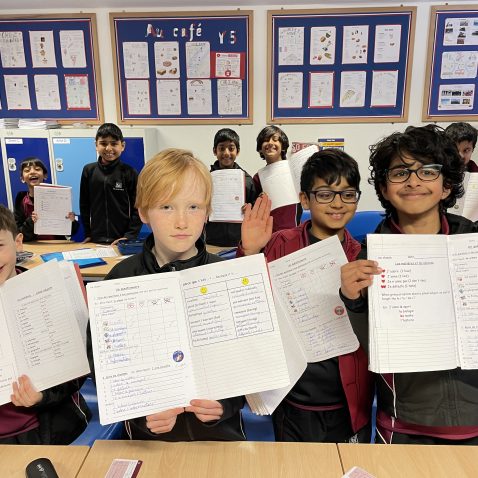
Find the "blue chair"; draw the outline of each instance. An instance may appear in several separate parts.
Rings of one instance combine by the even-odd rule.
[[[96,440],[101,440],[120,439],[123,435],[123,422],[116,423],[104,426],[100,424],[99,420],[98,403],[97,399],[96,388],[91,378],[87,378],[80,391],[92,413],[92,417],[86,428],[83,432],[71,445],[86,445],[91,447]]]
[[[306,210],[304,209],[302,213],[301,219],[300,222],[303,223],[310,219],[311,217],[310,210]]]
[[[261,416],[253,414],[247,403],[242,410],[242,415],[246,437],[248,441],[275,441],[275,437],[272,422],[271,416]]]
[[[358,211],[346,227],[350,233],[357,241],[362,242],[368,233],[373,233],[378,225],[384,218],[384,211]]]

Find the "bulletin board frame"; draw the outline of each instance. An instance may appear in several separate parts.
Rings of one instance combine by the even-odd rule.
[[[113,54],[115,85],[118,123],[135,125],[158,124],[253,124],[253,11],[247,10],[228,11],[178,12],[110,12],[110,25]],[[147,43],[148,72],[141,73],[141,65],[138,70],[143,76],[139,79],[131,75],[131,70],[126,76],[124,59],[125,43]],[[209,42],[209,76],[190,76],[193,53],[188,56],[186,43],[197,44]],[[139,84],[129,83],[136,88],[146,90],[144,81],[148,81],[147,90],[149,105],[149,113],[131,114],[128,99],[128,82],[143,82]],[[171,85],[171,99],[168,105],[167,96],[159,94],[160,84]],[[197,99],[203,94],[203,103],[210,106],[210,112],[201,111],[192,91],[197,91]],[[229,56],[232,64],[229,71],[225,65]],[[240,97],[240,114],[234,97]],[[167,61],[160,62],[159,56],[168,57]],[[197,47],[190,45],[190,51]],[[177,51],[177,54],[171,55],[171,51]],[[204,87],[204,92],[199,91]]]
[[[0,35],[5,32],[20,32],[25,66],[4,66],[5,60],[1,59],[0,76],[4,79],[0,84],[0,117],[9,118],[22,118],[55,120],[61,124],[70,124],[79,122],[96,125],[104,122],[103,98],[97,34],[96,13],[61,13],[63,14],[0,15]],[[28,88],[31,109],[9,108],[6,90],[6,77],[13,78],[9,81],[10,89],[16,75],[27,77],[27,84],[21,81],[23,89]],[[38,108],[38,103],[45,100],[36,95],[40,88],[35,84],[36,76],[57,76],[58,92],[51,104],[55,109]],[[77,48],[74,55],[68,56],[68,46],[78,42],[78,36],[68,37],[68,32],[81,32],[83,39],[83,52]],[[35,38],[35,32],[53,32],[44,38]],[[48,66],[38,66],[39,58],[47,62]],[[37,52],[32,46],[35,40],[40,41]],[[85,91],[88,95],[88,102],[85,102]],[[85,66],[75,65],[78,61]],[[65,32],[64,37],[60,32]]]
[[[373,123],[408,122],[408,115],[416,16],[416,7],[399,7],[281,10],[268,10],[268,51],[267,122],[282,124],[320,123]],[[303,52],[302,63],[279,65],[279,28],[303,29]],[[387,26],[392,27],[389,33],[398,36],[400,46],[392,48],[397,59],[392,61],[383,61],[388,58],[383,54],[379,62],[375,62],[375,33],[377,25],[381,27],[379,39],[383,37]],[[364,53],[366,61],[360,60],[346,51],[344,38],[357,26],[359,31],[367,31]],[[362,93],[363,106],[350,106],[351,102],[345,95],[341,95],[341,82],[352,84],[355,77],[365,85]],[[279,106],[279,79],[283,77],[287,81],[289,76],[291,86],[298,91],[302,82],[302,99],[289,106],[282,98]],[[391,104],[373,104],[371,100],[378,101],[378,86],[373,90],[376,75],[376,85],[394,80],[396,91],[395,98],[388,100]],[[326,52],[312,54],[312,49],[320,45],[323,37],[327,45],[334,39],[334,53]],[[325,100],[310,86],[315,85],[317,92],[325,84]],[[342,62],[348,55],[350,63]],[[287,87],[281,86],[281,94]],[[327,62],[325,54],[330,55]],[[285,53],[281,53],[283,62]]]
[[[477,74],[478,52],[478,6],[468,5],[431,6],[427,56],[427,73],[424,94],[422,117],[423,121],[478,121],[478,91]],[[465,24],[472,20],[472,25]],[[476,37],[476,43],[472,43]]]

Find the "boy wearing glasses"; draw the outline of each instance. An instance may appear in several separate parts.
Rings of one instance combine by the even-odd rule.
[[[378,227],[376,232],[384,234],[459,234],[477,232],[478,228],[469,219],[446,213],[463,194],[462,178],[465,166],[454,144],[440,128],[430,125],[424,127],[408,128],[405,133],[394,133],[371,147],[370,166],[373,184],[386,213],[385,219]],[[376,375],[377,395],[377,430],[376,441],[380,443],[421,444],[457,444],[478,445],[478,370],[454,370]],[[358,260],[341,267],[341,296],[347,308],[352,325],[362,346],[368,350],[368,314],[367,291],[373,280],[373,276],[381,272],[380,265],[371,260]],[[365,247],[358,258],[366,257]]]
[[[359,186],[360,176],[357,162],[344,152],[336,149],[326,149],[312,155],[304,165],[301,175],[301,188],[300,199],[303,209],[310,209],[311,219],[294,228],[271,233],[273,219],[270,215],[270,200],[264,195],[258,198],[253,208],[247,204],[242,229],[242,240],[237,255],[250,255],[263,251],[268,261],[272,261],[334,235],[339,237],[349,262],[354,260],[361,249],[360,245],[348,232],[345,227],[355,214],[360,194]],[[277,441],[326,442],[370,442],[370,420],[373,392],[371,375],[367,369],[367,358],[363,349],[359,348],[356,352],[309,364],[302,376],[273,414],[274,429]]]

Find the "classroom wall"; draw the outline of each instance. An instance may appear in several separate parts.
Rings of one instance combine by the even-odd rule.
[[[407,125],[421,125],[422,108],[425,77],[430,7],[441,2],[424,0],[406,3],[417,7],[417,15],[410,96],[409,118],[408,123],[372,123],[310,124],[284,125],[283,129],[287,134],[290,141],[315,141],[319,137],[344,137],[346,151],[358,161],[361,169],[363,194],[359,206],[359,210],[381,209],[372,186],[367,184],[368,172],[368,146],[384,136],[394,131],[403,131]],[[253,125],[168,125],[150,126],[157,129],[159,148],[178,147],[190,149],[206,164],[213,163],[212,143],[215,132],[223,126],[231,127],[239,133],[241,140],[241,151],[237,161],[252,175],[265,164],[255,150],[257,134],[266,123],[267,67],[267,10],[284,8],[289,9],[311,8],[311,5],[296,4],[290,0],[284,4],[273,6],[248,6],[244,9],[254,10],[253,53]],[[1,10],[0,14],[62,13],[82,11],[96,13],[105,117],[105,121],[112,122],[117,121],[112,50],[109,23],[109,11],[206,11],[212,8],[132,8],[124,10],[118,9],[81,9],[82,2],[78,0],[76,9]],[[367,2],[359,3],[342,1],[340,7],[368,7],[397,6],[397,2]],[[320,8],[337,8],[338,2],[321,3]],[[475,3],[465,0],[447,2],[451,5],[464,5]],[[231,10],[231,8],[219,5],[213,10]],[[449,123],[440,123],[442,127]]]

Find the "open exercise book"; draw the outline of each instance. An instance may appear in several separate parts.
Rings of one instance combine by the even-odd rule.
[[[459,367],[463,369],[478,369],[478,234],[448,235],[367,235],[368,258],[377,261],[384,272],[376,277],[369,291],[369,369],[378,373],[431,371],[453,369]]]
[[[478,220],[478,174],[466,172],[463,183],[465,191],[465,195],[457,200],[456,204],[451,212],[465,217],[475,222]]]
[[[268,195],[272,203],[272,210],[284,206],[291,204],[295,204],[299,202],[300,185],[300,177],[303,166],[309,157],[319,150],[318,145],[311,145],[291,155],[290,160],[280,161],[267,165],[258,171],[258,173],[263,191]]]
[[[88,317],[84,293],[76,270],[73,264],[65,262],[49,262],[10,279],[0,287],[0,405],[11,402],[12,384],[20,375],[25,374],[30,377],[34,386],[40,391],[90,373],[86,352],[86,328]]]
[[[274,261],[268,264],[279,319],[291,383],[287,387],[246,396],[252,412],[260,415],[271,414],[295,384],[303,373],[308,362],[317,362],[355,351],[359,348],[359,343],[353,331],[345,308],[338,294],[340,286],[340,267],[348,261],[337,236],[333,236]]]
[[[216,400],[286,386],[289,378],[264,255],[252,256],[211,264],[182,271],[111,280],[87,284],[87,290],[99,407],[100,423],[105,424],[147,415],[171,408],[189,405],[190,399],[203,398]]]

